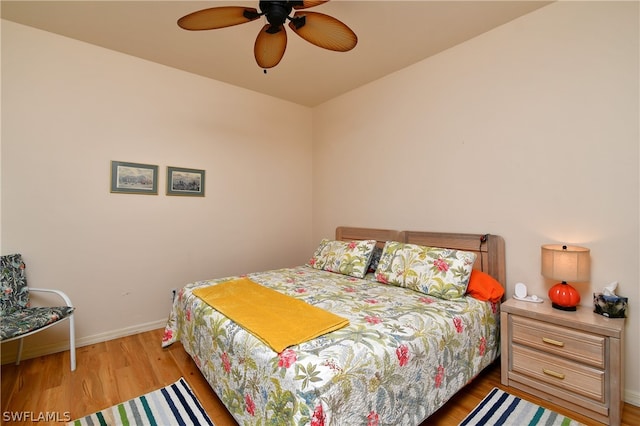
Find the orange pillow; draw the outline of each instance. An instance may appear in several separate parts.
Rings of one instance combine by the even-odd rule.
[[[497,302],[501,300],[504,294],[504,289],[498,281],[488,274],[473,268],[469,281],[466,293],[479,300]]]

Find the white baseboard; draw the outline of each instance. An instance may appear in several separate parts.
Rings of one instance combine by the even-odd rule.
[[[76,339],[76,348],[89,345],[103,342],[147,331],[164,328],[167,322],[166,317],[164,319],[123,328]],[[22,360],[34,358],[55,353],[69,350],[69,344],[67,340],[51,344],[37,345],[25,344],[23,349]],[[17,347],[17,340],[15,344],[16,351],[2,351],[1,362],[3,364],[11,363],[15,362]]]
[[[640,407],[640,393],[635,391],[632,391],[628,389],[626,389],[624,395],[624,401],[627,403]]]

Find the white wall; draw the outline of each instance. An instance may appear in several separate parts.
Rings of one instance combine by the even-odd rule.
[[[463,44],[326,103],[314,110],[313,177],[314,240],[331,234],[336,225],[370,226],[403,230],[424,230],[499,234],[506,239],[508,298],[513,294],[514,282],[526,282],[532,294],[545,295],[552,283],[540,276],[540,246],[545,243],[564,242],[590,247],[592,260],[592,283],[576,284],[585,306],[592,306],[591,294],[613,280],[619,281],[619,293],[630,298],[629,315],[626,321],[626,398],[640,405],[640,360],[639,223],[639,81],[638,2],[560,2],[543,8]]]
[[[311,110],[300,106],[80,42],[2,20],[2,253],[21,252],[26,260],[30,285],[60,288],[68,293],[77,307],[77,334],[82,344],[142,328],[161,328],[170,311],[171,290],[192,281],[304,263],[311,240]],[[159,195],[110,194],[110,160],[159,164]],[[206,198],[166,196],[166,166],[206,169]],[[25,343],[25,355],[46,344],[60,345],[65,328],[38,334]],[[3,358],[14,356],[11,343],[2,346]]]

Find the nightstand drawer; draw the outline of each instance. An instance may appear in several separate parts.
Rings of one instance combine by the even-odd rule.
[[[581,364],[519,345],[512,345],[512,370],[561,389],[586,397],[592,400],[605,403],[605,375],[604,371]]]
[[[605,337],[561,327],[545,322],[518,316],[512,316],[512,342],[521,344],[570,359],[601,368],[605,368]]]

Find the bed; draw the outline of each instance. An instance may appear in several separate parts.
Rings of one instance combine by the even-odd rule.
[[[445,249],[445,253],[463,254],[466,263],[471,263],[473,283],[478,271],[496,287],[505,283],[504,239],[495,235],[421,232],[347,227],[337,227],[334,240],[323,240],[308,264],[290,268],[248,274],[242,277],[228,277],[195,282],[182,287],[175,299],[163,337],[163,348],[179,340],[237,423],[244,425],[356,425],[418,425],[438,409],[499,356],[499,304],[502,292],[487,301],[465,292],[462,296],[441,298],[415,288],[390,282],[401,275],[396,266],[402,250],[430,247]],[[277,351],[194,294],[239,279],[245,279],[348,320],[348,324],[336,330]],[[341,272],[319,265],[323,244],[341,244],[351,247],[373,244],[380,264],[354,274],[351,266]],[[406,266],[401,272],[408,282],[413,279]],[[461,272],[452,266],[447,272]]]

